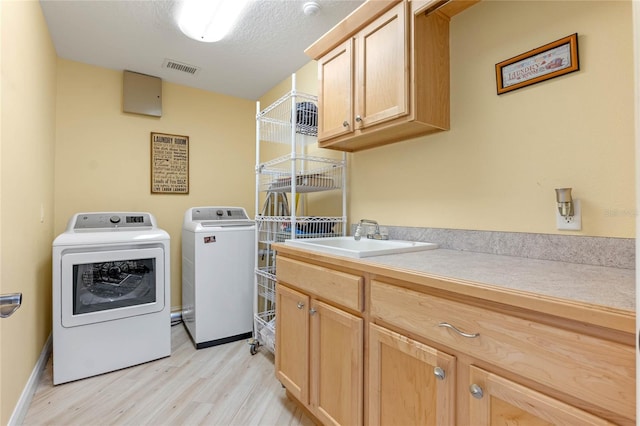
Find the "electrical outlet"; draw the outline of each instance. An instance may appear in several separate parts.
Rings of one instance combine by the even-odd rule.
[[[566,218],[561,216],[557,208],[555,209],[556,213],[556,221],[558,230],[566,230],[581,231],[581,211],[580,200],[575,199],[573,200],[574,210],[574,215]]]

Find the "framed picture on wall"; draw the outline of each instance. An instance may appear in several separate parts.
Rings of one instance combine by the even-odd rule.
[[[177,135],[151,132],[151,193],[180,194],[189,194],[189,137]]]
[[[498,95],[579,70],[578,45],[578,34],[576,33],[563,38],[501,62],[495,65],[497,88]]]

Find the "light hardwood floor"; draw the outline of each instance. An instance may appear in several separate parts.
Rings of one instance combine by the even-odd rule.
[[[250,355],[249,347],[245,340],[196,351],[182,323],[172,327],[172,355],[166,358],[98,376],[56,386],[52,385],[52,359],[49,360],[25,418],[24,425],[243,425],[314,425],[304,412],[285,396],[285,390],[274,376],[273,355],[264,347],[255,356]]]

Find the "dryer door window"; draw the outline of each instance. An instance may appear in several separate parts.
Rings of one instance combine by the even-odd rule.
[[[62,254],[61,287],[62,326],[71,327],[162,311],[165,306],[165,280],[170,278],[165,276],[164,249],[156,247],[139,249],[128,249]]]
[[[152,303],[156,301],[155,275],[156,269],[156,263],[154,258],[146,258],[104,262],[96,262],[73,265],[73,315]]]

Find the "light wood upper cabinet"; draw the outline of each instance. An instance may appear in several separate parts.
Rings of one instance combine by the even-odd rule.
[[[322,112],[318,117],[318,130],[321,140],[326,140],[353,133],[352,123],[354,98],[353,93],[353,76],[354,72],[353,51],[354,39],[348,39],[333,50],[318,62],[319,84],[319,102],[322,107]]]
[[[355,106],[352,127],[356,130],[366,129],[392,119],[407,115],[409,111],[409,88],[408,49],[407,4],[403,2],[381,16],[358,33],[355,37],[355,42],[357,58],[356,67],[357,74],[355,92]]]
[[[449,128],[449,17],[440,12],[425,13],[425,4],[397,1],[368,1],[305,52],[318,61],[319,89],[319,146],[346,151],[356,151],[399,141]]]

